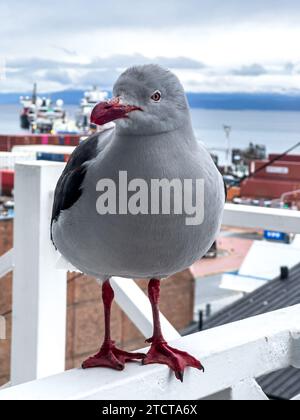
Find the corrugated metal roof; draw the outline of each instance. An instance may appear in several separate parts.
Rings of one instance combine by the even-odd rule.
[[[223,310],[206,321],[204,325],[204,329],[208,329],[229,323],[234,322],[258,315],[295,305],[300,303],[300,264],[290,271],[289,278],[285,280],[277,279],[258,289],[254,292]],[[271,397],[281,399],[290,399],[295,396],[300,394],[300,370],[289,368],[268,375],[258,380],[265,393]]]
[[[228,307],[206,321],[205,325],[205,329],[207,329],[218,326],[237,321],[276,310],[295,305],[300,303],[300,264],[298,266],[291,270],[287,280],[278,279],[270,282],[264,286]]]

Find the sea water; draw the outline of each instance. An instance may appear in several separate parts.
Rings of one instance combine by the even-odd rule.
[[[221,150],[227,148],[228,142],[224,128],[224,126],[231,126],[230,141],[232,148],[244,148],[251,142],[258,144],[266,145],[268,152],[283,152],[295,144],[300,141],[300,112],[276,111],[238,111],[191,109],[191,111],[194,128],[198,139],[205,143],[208,148],[212,150],[216,149],[218,153],[222,155]],[[20,105],[0,105],[0,134],[11,134],[22,133],[19,124]],[[79,108],[75,105],[65,107],[70,117],[74,117]],[[300,154],[300,150],[294,152]]]

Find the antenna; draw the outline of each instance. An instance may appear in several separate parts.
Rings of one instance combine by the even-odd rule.
[[[230,138],[232,130],[232,126],[228,125],[223,125],[223,128],[226,136],[227,142],[226,156],[227,164],[227,169],[230,168],[232,161],[232,153],[231,142],[231,138]]]

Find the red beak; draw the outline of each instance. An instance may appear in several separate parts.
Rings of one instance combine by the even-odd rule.
[[[114,121],[118,119],[127,118],[129,113],[135,111],[141,111],[143,110],[139,107],[131,105],[125,105],[120,103],[120,98],[117,97],[110,100],[111,101],[102,102],[96,105],[92,112],[91,117],[91,123],[98,125],[103,125],[110,122]]]

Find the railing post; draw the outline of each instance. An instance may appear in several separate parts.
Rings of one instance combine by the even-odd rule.
[[[55,270],[55,265],[57,257],[50,240],[50,222],[53,193],[57,181],[63,169],[63,165],[49,162],[16,164],[15,198],[16,210],[14,225],[14,261],[15,265],[13,283],[13,323],[11,369],[11,381],[14,385],[62,372],[65,365],[66,316],[66,272]]]

